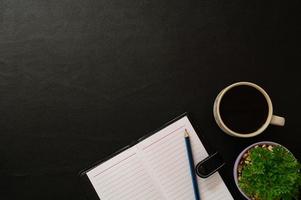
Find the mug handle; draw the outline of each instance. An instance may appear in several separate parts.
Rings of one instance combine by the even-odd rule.
[[[272,115],[272,117],[270,123],[270,124],[278,126],[284,126],[285,124],[285,119],[286,118],[282,117],[276,115]]]

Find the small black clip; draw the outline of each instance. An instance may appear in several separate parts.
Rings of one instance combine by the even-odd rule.
[[[197,175],[202,178],[207,178],[223,167],[225,164],[225,163],[221,155],[217,152],[214,153],[203,160],[199,162],[196,166],[195,170]]]

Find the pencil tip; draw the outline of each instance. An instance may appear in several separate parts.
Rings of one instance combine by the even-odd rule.
[[[187,129],[185,129],[184,137],[189,137],[189,135]]]

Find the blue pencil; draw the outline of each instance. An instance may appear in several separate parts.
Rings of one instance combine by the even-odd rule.
[[[190,142],[189,135],[186,129],[185,130],[185,135],[184,133],[186,147],[187,151],[187,153],[189,161],[190,170],[192,181],[194,192],[195,200],[201,200],[200,196],[199,191],[195,169],[194,162],[192,154],[191,144]]]

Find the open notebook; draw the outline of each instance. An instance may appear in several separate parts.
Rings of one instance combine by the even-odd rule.
[[[184,132],[186,128],[189,132],[195,164],[208,156],[204,147],[187,117],[186,115],[178,120],[120,153],[112,158],[100,164],[89,171],[85,172],[87,176],[98,196],[102,200],[194,200],[193,187],[189,167],[184,138]],[[232,200],[233,198],[227,188],[220,176],[218,172],[206,179],[202,179],[198,177],[198,181],[201,198],[203,200]]]

